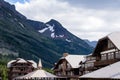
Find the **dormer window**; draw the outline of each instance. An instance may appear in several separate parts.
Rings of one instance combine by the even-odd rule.
[[[61,63],[58,67],[60,69],[62,69]]]

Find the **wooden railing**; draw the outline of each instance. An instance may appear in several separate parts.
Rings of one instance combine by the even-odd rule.
[[[96,68],[94,67],[88,67],[84,69],[90,71],[96,70]]]
[[[12,68],[21,67],[26,67],[24,68],[28,67],[26,68],[32,68],[34,66],[28,66],[24,65],[20,66],[16,65],[18,66],[11,66]]]
[[[113,59],[109,60],[102,60],[94,62],[94,66],[97,67],[101,66],[105,66],[116,62],[120,60],[118,59]]]

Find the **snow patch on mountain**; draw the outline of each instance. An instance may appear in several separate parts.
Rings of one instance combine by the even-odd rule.
[[[49,30],[52,32],[54,32],[54,23],[53,25],[53,26],[52,26],[48,24],[45,25],[48,26]]]
[[[56,35],[56,37],[60,37],[61,38],[65,36],[63,35]]]
[[[39,30],[38,31],[38,32],[43,33],[47,30],[48,30],[48,29],[52,32],[56,31],[54,29],[54,23],[53,25],[53,26],[52,26],[48,24],[46,24],[47,27],[43,29]],[[51,35],[53,35],[52,33]]]
[[[64,39],[68,42],[72,42],[72,41],[68,39]]]
[[[63,39],[68,42],[73,42],[69,39],[65,39],[67,38],[64,39],[65,36],[63,33],[59,34],[55,33],[56,32],[54,26],[55,28],[55,24],[50,24],[46,23],[45,26],[46,24],[45,28],[44,28],[40,30],[37,31],[41,33],[45,33],[45,32],[49,35],[47,36],[50,36],[52,38],[62,38]],[[48,33],[49,33],[50,34],[48,34]]]
[[[49,28],[45,28],[43,29],[38,31],[38,32],[43,33]]]
[[[19,22],[20,25],[23,29],[24,27],[24,25],[23,24]]]
[[[55,33],[51,33],[51,37],[54,38],[55,38]]]

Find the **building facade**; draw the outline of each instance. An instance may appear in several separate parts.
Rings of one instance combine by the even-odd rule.
[[[82,65],[78,64],[82,61],[84,61],[84,55],[70,55],[66,53],[65,53],[61,59],[60,57],[60,59],[55,65],[53,71],[54,69],[54,74],[60,77],[67,77],[68,80],[78,80],[78,79],[81,74],[80,70],[79,72],[79,67]]]
[[[120,61],[120,36],[119,38],[120,32],[115,32],[113,33],[112,33],[103,38],[99,39],[99,40],[96,47],[94,51],[91,55],[86,56],[86,60],[85,63],[83,63],[85,70],[84,68],[84,72],[85,74],[101,68],[114,63]]]
[[[17,58],[16,60],[11,60],[13,61],[8,62],[7,66],[9,70],[8,72],[8,76],[9,80],[13,80],[13,78],[20,76],[22,76],[28,74],[30,72],[31,72],[37,68],[37,65],[34,61],[30,60],[25,60],[21,58]]]
[[[97,69],[94,67],[94,63],[96,62],[96,57],[93,57],[91,53],[90,55],[88,55],[84,58],[86,59],[85,62],[81,63],[82,65],[82,67],[80,67],[80,70],[84,73],[81,74],[84,75],[85,74],[93,71]],[[84,71],[82,71],[82,70],[83,70]]]

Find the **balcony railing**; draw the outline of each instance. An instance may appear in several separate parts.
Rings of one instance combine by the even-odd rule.
[[[120,60],[118,59],[113,59],[109,60],[102,60],[94,62],[94,66],[97,67],[101,66],[105,66],[116,62]]]
[[[11,72],[17,73],[18,72],[24,73],[33,71],[31,70],[22,70],[24,71],[18,70],[12,70]]]
[[[10,66],[13,68],[19,67],[23,67],[32,68],[32,66],[28,66],[24,65],[20,66],[16,65],[18,66]]]
[[[85,69],[85,70],[90,71],[96,70],[98,68],[94,67],[88,67],[86,68]]]

